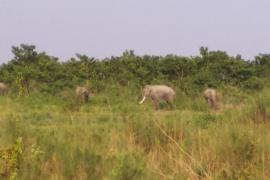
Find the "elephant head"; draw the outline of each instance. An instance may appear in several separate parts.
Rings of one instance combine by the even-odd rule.
[[[151,86],[150,85],[146,85],[143,90],[142,93],[142,100],[138,103],[141,104],[145,101],[146,98],[150,96],[151,92]]]

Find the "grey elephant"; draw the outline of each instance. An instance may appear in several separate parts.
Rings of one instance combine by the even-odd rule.
[[[3,95],[7,93],[8,89],[7,85],[1,82],[0,83],[0,95]]]
[[[172,88],[165,85],[146,85],[143,90],[142,93],[142,100],[138,103],[141,104],[147,99],[145,98],[151,98],[154,108],[155,109],[157,110],[159,106],[160,101],[162,100],[168,103],[172,108],[173,106],[173,102],[175,98],[176,94],[174,90]]]
[[[77,99],[81,101],[86,102],[88,101],[90,97],[90,93],[88,89],[85,87],[81,86],[77,86],[75,90],[75,92]]]
[[[203,95],[206,100],[211,108],[217,109],[218,107],[218,94],[216,90],[211,88],[206,89],[203,93]]]

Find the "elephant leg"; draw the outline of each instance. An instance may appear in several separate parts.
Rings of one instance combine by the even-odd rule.
[[[169,106],[171,110],[172,108],[173,110],[173,100],[171,96],[170,95],[166,95],[164,99]]]
[[[170,100],[166,100],[167,104],[168,104],[170,109],[171,109],[175,108],[173,106],[173,102]]]
[[[152,101],[154,109],[157,110],[158,110],[158,108],[159,102],[157,100],[153,99]]]
[[[208,102],[208,104],[211,108],[213,106],[212,101],[209,97],[207,100]]]
[[[89,97],[88,96],[86,93],[84,96],[84,101],[87,102],[88,102]]]
[[[218,107],[216,99],[213,99],[212,101],[213,107],[214,109],[218,109]]]
[[[216,100],[215,99],[211,99],[210,103],[211,101],[211,108],[216,109],[217,109],[217,108]]]
[[[81,95],[79,101],[80,99],[80,104],[83,104],[85,99],[84,100],[84,95]]]

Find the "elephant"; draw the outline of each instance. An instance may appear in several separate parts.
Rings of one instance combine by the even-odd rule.
[[[77,86],[75,92],[77,99],[83,101],[83,102],[87,102],[89,100],[90,94],[89,90],[86,88],[82,86]]]
[[[206,89],[203,93],[203,95],[205,99],[208,103],[211,108],[217,109],[218,107],[218,94],[216,90],[211,88]]]
[[[0,83],[0,95],[3,95],[7,93],[8,89],[7,85],[1,82]]]
[[[173,106],[173,104],[176,94],[174,90],[172,88],[165,85],[146,85],[143,90],[142,93],[142,99],[139,103],[139,104],[143,104],[143,103],[146,99],[147,98],[151,98],[153,105],[154,109],[157,110],[159,105],[159,102],[162,100],[167,102],[172,108]]]

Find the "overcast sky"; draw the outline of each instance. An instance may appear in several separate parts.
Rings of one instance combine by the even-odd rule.
[[[22,43],[37,45],[37,51],[45,51],[50,55],[58,57],[62,60],[66,60],[71,57],[76,53],[80,53],[100,58],[121,55],[124,50],[129,49],[135,50],[135,54],[153,54],[157,55],[174,54],[186,56],[197,55],[200,46],[207,46],[211,50],[222,50],[226,51],[231,55],[241,54],[245,58],[252,58],[259,53],[270,53],[270,0],[0,0],[0,62],[5,62],[13,57],[11,51],[11,46],[18,45]]]

